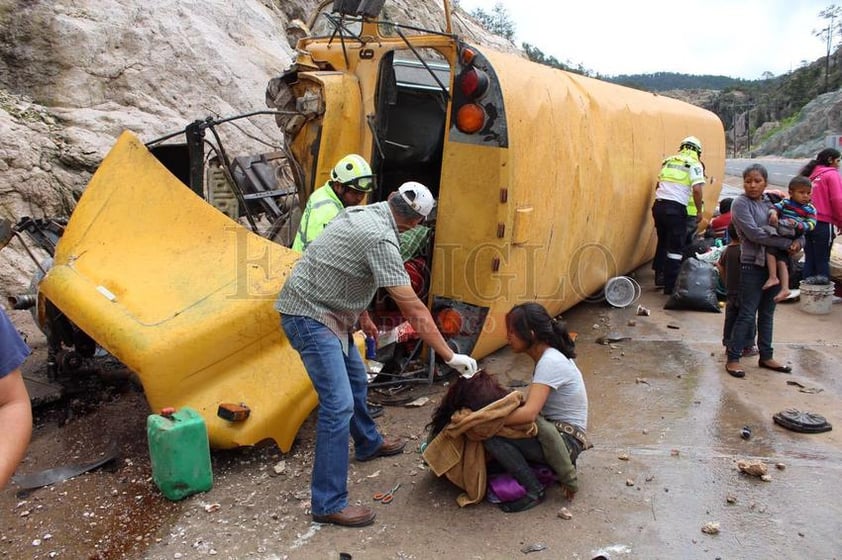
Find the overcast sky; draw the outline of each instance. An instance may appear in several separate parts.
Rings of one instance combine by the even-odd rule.
[[[502,2],[516,26],[515,44],[526,42],[565,63],[580,64],[589,70],[608,76],[623,74],[641,74],[665,71],[699,75],[708,74],[758,80],[766,70],[777,76],[798,68],[804,60],[811,62],[826,54],[826,42],[814,36],[813,30],[827,27],[827,21],[818,16],[819,12],[835,2],[808,0],[698,0],[689,2],[653,0],[590,0],[461,0],[461,6],[469,12],[478,6],[490,13],[497,2]]]

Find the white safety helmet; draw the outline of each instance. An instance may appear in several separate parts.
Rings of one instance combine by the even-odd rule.
[[[697,137],[693,136],[688,136],[682,140],[679,149],[689,148],[695,151],[700,155],[702,152],[702,143]]]
[[[415,211],[426,219],[433,209],[436,203],[434,197],[427,187],[420,183],[411,181],[402,184],[398,189],[398,191],[405,202]]]
[[[336,164],[331,173],[331,180],[341,183],[343,185],[361,192],[367,193],[372,191],[375,185],[374,178],[370,167],[367,161],[361,156],[357,154],[349,154],[344,157]]]

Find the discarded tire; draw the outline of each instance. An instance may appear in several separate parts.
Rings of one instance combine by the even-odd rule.
[[[786,409],[773,415],[773,421],[777,424],[790,430],[802,433],[819,433],[829,431],[833,428],[822,415],[806,411],[800,411],[796,409]]]

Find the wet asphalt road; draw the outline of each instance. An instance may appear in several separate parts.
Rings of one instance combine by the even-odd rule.
[[[666,297],[653,289],[651,274],[645,266],[636,275],[644,289],[640,303],[651,311],[649,317],[598,303],[581,304],[563,314],[577,338],[578,363],[584,374],[590,401],[590,434],[596,446],[579,459],[580,492],[572,502],[564,501],[558,488],[550,488],[546,502],[527,512],[506,515],[489,502],[461,509],[455,504],[456,488],[426,471],[417,449],[432,411],[445,388],[441,382],[418,390],[433,400],[424,407],[389,406],[379,422],[384,433],[411,438],[405,454],[384,460],[352,464],[349,480],[352,501],[369,504],[372,492],[403,482],[393,504],[378,507],[376,525],[358,530],[310,524],[307,495],[313,440],[312,418],[305,424],[291,453],[281,454],[270,446],[214,455],[214,488],[174,504],[162,498],[151,483],[144,438],[145,403],[134,393],[109,392],[91,409],[76,409],[63,426],[47,418],[36,431],[24,472],[89,458],[105,439],[119,440],[123,457],[112,469],[93,473],[18,498],[10,488],[0,493],[0,558],[118,558],[163,560],[176,558],[335,559],[344,551],[356,559],[521,558],[525,546],[541,544],[547,547],[529,558],[588,559],[605,552],[613,559],[842,559],[842,434],[842,376],[842,305],[833,305],[829,315],[804,314],[797,303],[779,306],[775,334],[776,358],[793,366],[792,376],[758,369],[754,358],[745,360],[746,378],[738,380],[725,374],[721,338],[722,313],[663,310]],[[835,426],[824,434],[795,434],[772,423],[772,414],[789,407],[821,413]],[[503,349],[480,363],[504,381],[529,380],[531,361]],[[769,467],[770,482],[740,473],[735,464],[740,460],[761,460]],[[603,346],[595,341],[604,334],[627,339]],[[703,526],[717,523],[719,534],[702,533]],[[557,516],[563,506],[573,515],[568,521]],[[742,439],[741,428],[751,427],[751,439]],[[283,463],[283,474],[272,472]]]

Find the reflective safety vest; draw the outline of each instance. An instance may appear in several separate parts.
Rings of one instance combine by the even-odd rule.
[[[342,211],[344,207],[329,182],[316,190],[309,198],[302,215],[298,231],[292,246],[293,251],[303,252],[322,232],[328,223]]]
[[[682,184],[690,187],[703,181],[703,172],[701,164],[695,153],[691,150],[684,150],[670,157],[664,159],[659,177],[659,181],[664,181],[678,184]],[[702,181],[697,180],[701,177]]]
[[[703,167],[694,151],[686,149],[663,160],[662,167],[658,177],[659,185],[656,191],[656,198],[678,202],[687,206],[692,197],[692,187],[696,185],[703,185],[705,181]],[[694,205],[693,210],[696,210]]]

